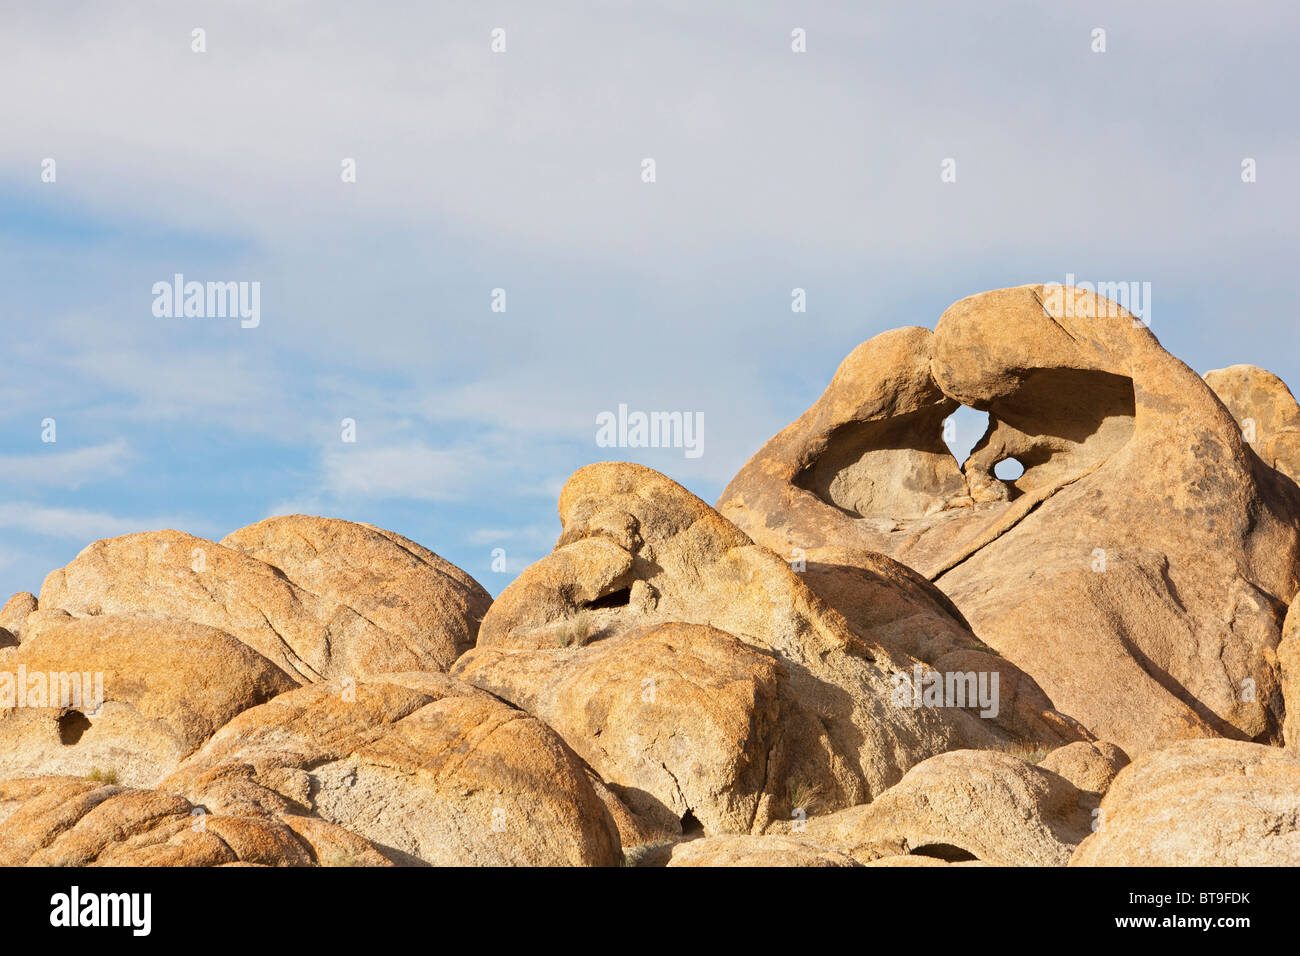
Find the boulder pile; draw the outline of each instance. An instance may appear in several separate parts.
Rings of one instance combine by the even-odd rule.
[[[748,461],[713,506],[643,465],[605,461],[578,470],[560,491],[558,543],[494,599],[468,574],[412,540],[366,524],[300,515],[270,518],[214,541],[162,530],[99,541],[0,610],[0,865],[1055,866],[1300,864],[1300,406],[1275,375],[1241,365],[1199,376],[1163,349],[1147,327],[1112,302],[1067,287],[1025,286],[974,295],[949,307],[934,329],[900,328],[862,343],[845,359],[822,397]],[[988,414],[988,429],[964,463],[947,448],[948,420],[961,405]],[[1011,458],[1023,473],[998,477]]]

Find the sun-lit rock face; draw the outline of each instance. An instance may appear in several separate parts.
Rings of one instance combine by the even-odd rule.
[[[1236,365],[1228,368],[1206,372],[1205,380],[1239,423],[1244,439],[1266,464],[1295,481],[1300,481],[1300,406],[1284,382],[1277,376],[1263,369],[1248,365]]]
[[[1162,349],[1150,330],[1117,305],[1071,288],[1024,285],[965,298],[944,312],[935,331],[903,329],[885,333],[853,350],[818,403],[759,451],[724,490],[717,509],[756,540],[782,553],[831,549],[887,554],[936,584],[955,603],[980,639],[1032,676],[1058,709],[1133,754],[1186,737],[1226,736],[1280,743],[1284,708],[1276,653],[1285,609],[1298,587],[1300,488],[1250,450],[1237,423],[1205,380]],[[942,422],[961,404],[989,413],[989,429],[961,467],[942,444]],[[1024,475],[1008,483],[993,470],[1009,457],[1024,465]]]
[[[1079,741],[1087,734],[1057,711],[1027,676],[981,647],[938,593],[904,573],[872,579],[884,605],[876,618],[864,610],[856,626],[829,605],[781,557],[762,547],[689,492],[655,471],[632,464],[606,463],[581,468],[566,484],[559,499],[563,532],[554,552],[528,568],[499,596],[482,623],[477,648],[461,658],[454,673],[546,718],[614,785],[648,794],[664,811],[683,816],[684,807],[711,832],[757,829],[800,809],[813,792],[822,811],[863,802],[886,790],[914,763],[957,746],[995,747],[1019,740]],[[890,642],[947,654],[964,671],[1000,671],[996,713],[982,716],[979,706],[929,707],[898,706],[898,675],[911,676],[930,667]],[[642,752],[619,737],[604,739],[609,726],[631,721],[623,733],[645,733],[647,754],[658,754],[656,740],[698,740],[700,759],[655,757],[650,767],[636,767]],[[638,711],[625,697],[642,680],[660,681],[661,704]],[[700,694],[724,673],[734,674],[726,693]],[[907,640],[891,625],[903,617],[911,621]],[[605,675],[578,682],[577,674]]]
[[[140,613],[169,617],[217,628],[243,641],[299,683],[409,669],[446,670],[461,652],[471,646],[491,597],[468,575],[428,550],[396,534],[362,524],[324,518],[290,516],[270,519],[232,533],[219,544],[176,531],[147,532],[94,542],[67,566],[48,574],[38,599],[41,612],[61,610],[77,618],[112,613]]]
[[[1074,866],[1300,866],[1300,762],[1290,750],[1240,741],[1216,740],[1187,740],[1143,756],[1117,774],[1099,808],[1100,826],[1080,844],[1069,862]]]
[[[662,474],[636,464],[604,462],[575,471],[559,494],[560,537],[553,551],[524,570],[494,602],[468,574],[411,540],[371,525],[299,515],[262,520],[215,542],[168,530],[97,541],[47,577],[39,596],[19,592],[0,609],[0,866],[870,866],[1297,865],[1300,857],[1300,486],[1300,407],[1278,378],[1250,365],[1198,375],[1164,351],[1146,326],[1105,300],[1062,287],[1024,286],[964,298],[945,312],[934,330],[901,327],[854,348],[820,400],[750,459],[713,508]],[[988,413],[988,430],[963,464],[948,451],[945,424],[962,404]],[[1008,458],[1024,466],[1019,478],[999,478]]]

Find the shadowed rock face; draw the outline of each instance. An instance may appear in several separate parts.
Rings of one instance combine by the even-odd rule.
[[[1127,754],[1113,744],[1102,741],[1090,742],[1079,742],[1061,747],[1048,754],[1037,766],[1058,774],[1084,792],[1101,796],[1106,793],[1118,772],[1130,763]]]
[[[1025,285],[965,298],[944,312],[934,333],[914,327],[885,333],[853,350],[818,403],[757,453],[724,491],[717,508],[753,538],[777,551],[880,552],[906,564],[944,590],[982,640],[1032,676],[1058,708],[1132,754],[1190,735],[1279,741],[1283,712],[1276,652],[1285,607],[1296,591],[1300,489],[1250,452],[1236,423],[1206,382],[1163,350],[1149,330],[1117,305],[1074,290]],[[943,446],[941,423],[960,403],[989,413],[989,430],[961,468]],[[997,479],[993,468],[1010,457],[1026,468],[1014,483]]]
[[[874,639],[869,627],[857,628],[827,604],[779,556],[760,546],[698,499],[662,475],[641,466],[608,462],[580,469],[561,492],[559,508],[564,530],[554,553],[528,568],[502,593],[484,618],[477,647],[459,662],[455,672],[521,706],[536,707],[617,786],[644,790],[677,814],[689,785],[698,796],[691,815],[714,826],[746,828],[789,813],[792,789],[814,789],[822,810],[870,800],[925,757],[959,746],[996,747],[1018,739],[1017,725],[1059,740],[1082,739],[1082,728],[1057,714],[1033,684],[1009,664],[1003,723],[978,718],[970,709],[895,706],[891,698],[898,673],[911,674],[917,659]],[[673,785],[657,766],[638,776],[635,752],[613,753],[621,744],[595,740],[627,707],[609,687],[581,685],[592,700],[584,705],[572,674],[601,673],[629,689],[681,665],[682,686],[656,711],[653,737],[689,736],[693,727],[711,720],[718,733],[700,751],[705,754]],[[944,609],[945,601],[903,575],[898,578],[906,597],[879,612],[878,624],[911,617],[913,629],[936,625],[933,638],[911,637],[917,645],[968,652],[978,644]],[[733,670],[744,697],[698,695],[709,674]],[[762,781],[737,786],[741,769],[763,767]],[[779,767],[768,765],[766,750],[799,759]],[[647,633],[643,629],[672,623],[703,626]],[[781,709],[790,716],[773,724],[768,715]],[[885,593],[891,585],[882,575],[877,586]],[[660,643],[674,632],[673,651]],[[674,763],[660,757],[665,772]]]

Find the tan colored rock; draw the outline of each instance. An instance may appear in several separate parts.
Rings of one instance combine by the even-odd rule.
[[[853,867],[859,865],[853,859],[843,854],[786,837],[772,835],[758,836],[724,835],[683,842],[673,847],[668,867]]]
[[[1055,749],[1036,765],[1060,775],[1080,790],[1100,796],[1106,793],[1117,774],[1130,762],[1128,756],[1116,745],[1103,741],[1090,742],[1077,742]]]
[[[23,643],[0,664],[0,777],[33,775],[109,773],[130,786],[151,786],[173,769],[235,715],[295,686],[291,678],[253,650],[224,632],[187,622],[136,615],[103,615],[79,619],[49,613],[31,616]]]
[[[11,597],[0,611],[0,629],[7,631],[15,638],[21,640],[24,624],[28,615],[36,611],[39,606],[36,597],[29,592],[18,592]]]
[[[220,812],[262,811],[314,816],[363,836],[400,862],[446,865],[616,865],[623,861],[616,826],[587,779],[587,769],[558,736],[540,721],[469,685],[434,672],[378,675],[364,683],[326,682],[296,689],[235,717],[161,786]]]
[[[1118,775],[1100,806],[1099,828],[1082,842],[1071,859],[1071,866],[1300,866],[1300,762],[1287,750],[1248,742],[1221,740],[1188,740],[1142,756]]]
[[[775,819],[789,819],[796,799],[811,813],[821,794],[835,791],[835,750],[818,718],[795,699],[787,673],[775,655],[757,649],[724,632],[704,626],[673,622],[635,628],[583,646],[529,650],[484,647],[468,652],[451,673],[537,716],[553,729],[618,793],[624,803],[649,819],[663,821],[659,831],[682,833],[682,819],[690,815],[710,834],[760,831]]]
[[[936,672],[995,673],[999,674],[999,708],[992,720],[1016,739],[1049,745],[1091,736],[1080,724],[1056,711],[1048,697],[1031,677],[978,640],[955,605],[940,590],[915,571],[882,554],[824,547],[790,552],[798,559],[791,564],[810,588],[844,616],[854,630],[891,649],[929,663]]]
[[[654,806],[646,807],[650,802],[642,794],[626,791],[608,784],[588,768],[587,778],[600,802],[613,821],[625,859],[639,851],[681,839],[681,821],[662,808],[657,812]],[[640,804],[640,809],[634,810],[628,805],[629,801]]]
[[[40,592],[41,613],[58,609],[77,617],[117,613],[146,613],[211,626],[237,637],[301,683],[336,677],[362,678],[374,673],[411,669],[444,670],[472,639],[486,596],[464,573],[452,574],[444,561],[393,534],[344,522],[296,517],[271,520],[236,533],[227,540],[285,564],[287,571],[236,549],[174,531],[151,532],[98,541],[86,548],[71,564],[48,575]],[[317,559],[306,556],[314,541],[325,550]]]
[[[934,857],[949,862],[976,860],[995,865],[1058,866],[1067,863],[1075,846],[1088,834],[1091,818],[1079,790],[1061,776],[1008,754],[988,751],[956,751],[931,758],[912,768],[902,780],[871,803],[806,820],[804,832],[791,835],[844,853],[863,863],[904,854]],[[787,832],[792,824],[782,824],[777,832]]]
[[[1300,481],[1300,406],[1284,382],[1277,376],[1261,368],[1248,365],[1237,365],[1206,373],[1205,380],[1243,428],[1243,436],[1264,463],[1296,481]]]
[[[1281,677],[1281,690],[1285,705],[1284,741],[1287,748],[1294,751],[1300,749],[1300,595],[1291,604],[1285,620],[1283,635],[1277,650],[1277,659]]]
[[[961,860],[953,862],[925,855],[907,854],[883,857],[859,864],[866,867],[892,868],[901,867],[946,867],[950,866],[969,867],[979,867],[989,865],[977,860]]]
[[[712,626],[777,656],[786,669],[794,699],[822,723],[833,755],[834,781],[820,795],[826,809],[863,802],[899,779],[907,767],[931,755],[962,746],[997,746],[1015,738],[1002,727],[961,707],[895,706],[892,691],[902,683],[908,699],[916,661],[861,634],[805,584],[782,558],[759,546],[685,489],[650,469],[625,463],[603,463],[580,469],[566,484],[559,499],[563,533],[553,553],[525,570],[495,601],[480,629],[478,648],[543,649],[592,644],[642,626],[673,621]]]
[[[955,650],[988,650],[970,630],[959,610],[941,590],[910,568],[880,553],[824,547],[792,552],[792,567],[807,585],[858,630],[893,649],[925,661],[933,661]]]
[[[965,298],[944,312],[933,335],[923,329],[895,330],[864,343],[844,361],[821,400],[756,454],[724,491],[718,509],[758,541],[785,555],[793,548],[883,553],[915,569],[945,591],[981,640],[1032,677],[1056,708],[1132,754],[1185,737],[1231,736],[1277,741],[1282,726],[1276,650],[1284,606],[1300,587],[1300,489],[1259,463],[1221,402],[1201,378],[1162,349],[1148,328],[1106,300],[1057,287],[1023,286]],[[960,403],[989,412],[990,428],[961,470],[942,445],[940,423]],[[1014,457],[1025,466],[1024,476],[1008,484],[995,477],[995,465]]]
[[[60,775],[0,781],[0,866],[210,866],[240,863],[273,866],[345,865],[386,866],[391,863],[369,841],[320,820],[277,816],[272,814],[232,815],[207,813],[175,794],[129,788]]]
[[[431,551],[398,534],[370,525],[328,518],[298,515],[270,518],[227,535],[220,543],[275,567],[302,590],[348,608],[426,656],[433,655],[432,669],[446,671],[459,655],[474,645],[478,627],[491,602],[491,596],[473,577]]]

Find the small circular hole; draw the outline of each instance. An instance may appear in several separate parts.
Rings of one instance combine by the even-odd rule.
[[[1007,458],[997,463],[994,468],[994,473],[997,478],[1004,481],[1014,481],[1020,478],[1023,474],[1025,470],[1023,465],[1014,458]]]

